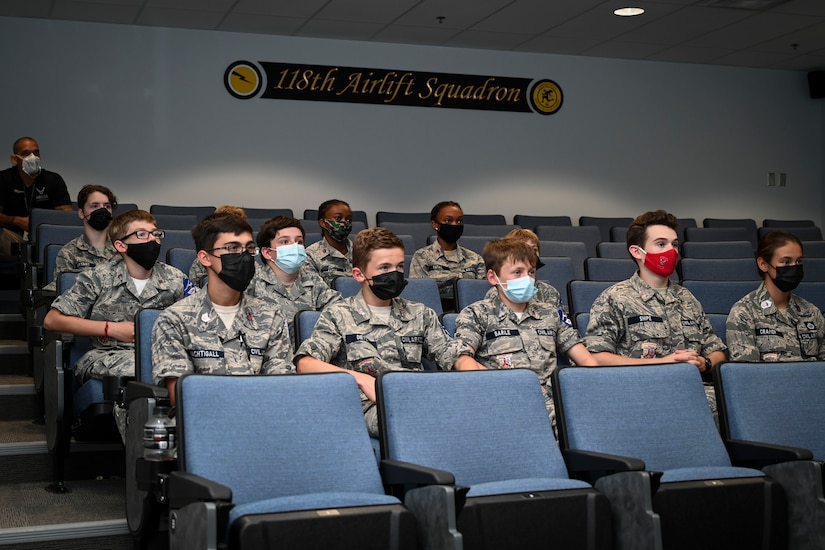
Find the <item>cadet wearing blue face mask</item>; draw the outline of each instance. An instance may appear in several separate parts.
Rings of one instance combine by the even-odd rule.
[[[279,216],[268,221],[261,227],[257,235],[257,241],[265,267],[258,269],[255,277],[249,287],[247,293],[276,305],[289,324],[290,335],[294,337],[294,318],[299,311],[310,310],[320,311],[329,305],[342,299],[339,292],[330,288],[317,272],[306,266],[307,253],[304,248],[305,233],[300,221],[294,218]]]
[[[10,259],[12,244],[23,242],[29,229],[29,218],[33,208],[40,208],[62,210],[72,210],[71,199],[64,180],[59,174],[42,169],[39,146],[35,140],[29,137],[23,137],[14,142],[11,158],[13,166],[0,172],[0,225],[3,229],[0,233],[0,258]]]
[[[466,363],[458,368],[487,368],[491,369],[530,368],[539,374],[550,419],[555,427],[555,418],[551,387],[551,376],[556,367],[559,353],[564,353],[577,364],[591,366],[597,363],[584,346],[579,335],[556,305],[535,300],[536,293],[535,276],[537,256],[531,247],[521,240],[504,238],[488,242],[483,251],[488,281],[497,292],[462,309],[456,320],[456,338],[474,350],[476,365]]]

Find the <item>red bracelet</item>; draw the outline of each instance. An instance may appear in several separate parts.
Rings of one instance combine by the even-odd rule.
[[[109,330],[109,322],[107,321],[105,322],[104,333],[104,337],[107,338],[109,337],[108,328]]]

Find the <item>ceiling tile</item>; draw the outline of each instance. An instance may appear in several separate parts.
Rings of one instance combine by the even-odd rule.
[[[514,49],[520,51],[544,53],[567,54],[579,54],[598,45],[602,41],[592,39],[559,37],[544,35],[540,35],[529,40]]]
[[[170,9],[151,7],[146,6],[141,12],[136,23],[143,25],[176,27],[184,28],[213,29],[217,27],[223,17],[222,12],[214,12],[199,10]]]
[[[287,35],[291,35],[300,29],[307,22],[306,18],[292,17],[280,17],[256,14],[238,13],[233,12],[226,17],[221,23],[218,29],[233,32],[242,32],[266,34]]]
[[[103,4],[99,3],[79,2],[65,0],[55,4],[52,14],[54,18],[73,20],[127,24],[134,24],[140,9],[139,5],[129,5],[114,3]]]
[[[692,40],[686,41],[685,45],[705,47],[714,47],[738,49],[747,48],[805,27],[811,24],[811,20],[798,15],[757,13],[755,15],[723,28]]]
[[[471,6],[467,5],[468,0],[424,0],[395,20],[396,24],[415,26],[431,26],[438,25],[453,28],[467,28],[490,16],[514,0],[474,0]],[[445,18],[440,24],[436,18],[440,16]]]
[[[391,22],[406,12],[416,4],[418,0],[382,0],[378,2],[371,0],[332,0],[318,12],[317,17],[321,19],[344,21],[387,23]]]
[[[660,51],[663,46],[656,44],[627,42],[617,41],[608,41],[600,44],[583,52],[584,55],[600,57],[635,59],[643,59]]]
[[[590,8],[603,2],[600,0],[585,0],[558,2],[549,2],[545,0],[517,0],[475,25],[473,30],[495,32],[512,32],[516,31],[529,34],[538,34],[586,11]]]
[[[372,38],[376,41],[382,41],[434,45],[441,44],[455,36],[457,31],[453,28],[443,25],[432,26],[428,27],[394,24],[386,27]]]
[[[446,43],[452,46],[474,48],[502,49],[507,50],[514,48],[531,38],[531,35],[514,33],[498,33],[470,30],[459,34]]]
[[[731,50],[679,46],[675,46],[650,55],[647,59],[656,61],[686,63],[695,63],[704,64],[709,63],[714,59],[730,54]]]
[[[278,0],[276,3],[271,0],[239,0],[231,12],[234,14],[255,14],[285,17],[291,17],[308,18],[312,16],[326,4],[328,0]]]
[[[52,0],[26,0],[25,2],[7,1],[0,3],[0,15],[4,16],[19,17],[36,17],[41,18],[49,16],[52,4]]]
[[[307,22],[296,35],[300,36],[322,38],[357,40],[369,40],[383,28],[383,25],[378,23],[369,23],[342,21],[325,20],[316,18]]]
[[[742,10],[716,9],[704,7],[687,7],[661,17],[639,27],[633,29],[621,35],[623,40],[661,44],[678,44],[682,42],[718,29],[738,21],[753,14]]]
[[[622,35],[640,27],[653,23],[660,18],[679,9],[679,5],[658,4],[651,5],[643,15],[632,17],[621,17],[614,15],[611,6],[599,6],[584,13],[560,25],[554,27],[544,34],[556,36],[568,36],[582,38],[598,38],[602,40],[607,40]]]

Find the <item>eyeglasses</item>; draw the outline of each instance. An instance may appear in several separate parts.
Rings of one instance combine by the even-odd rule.
[[[162,239],[165,237],[165,232],[161,230],[157,230],[151,231],[141,229],[128,234],[116,240],[120,240],[122,241],[133,235],[142,240],[147,240],[150,236],[155,238]]]
[[[257,256],[260,252],[260,248],[257,246],[252,244],[248,245],[242,245],[239,243],[229,243],[229,244],[219,247],[214,248],[206,251],[212,253],[216,250],[226,250],[230,254],[239,254],[245,251],[249,254],[253,256]]]

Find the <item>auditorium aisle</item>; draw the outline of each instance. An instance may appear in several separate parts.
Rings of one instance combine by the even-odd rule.
[[[40,398],[36,395],[30,366],[31,358],[24,340],[24,324],[19,305],[19,283],[16,277],[3,273],[0,277],[0,548],[31,549],[132,549],[125,517],[123,467],[123,453],[114,446],[74,445],[66,467],[66,493],[56,493],[45,490],[53,484],[53,456],[48,452]]]

